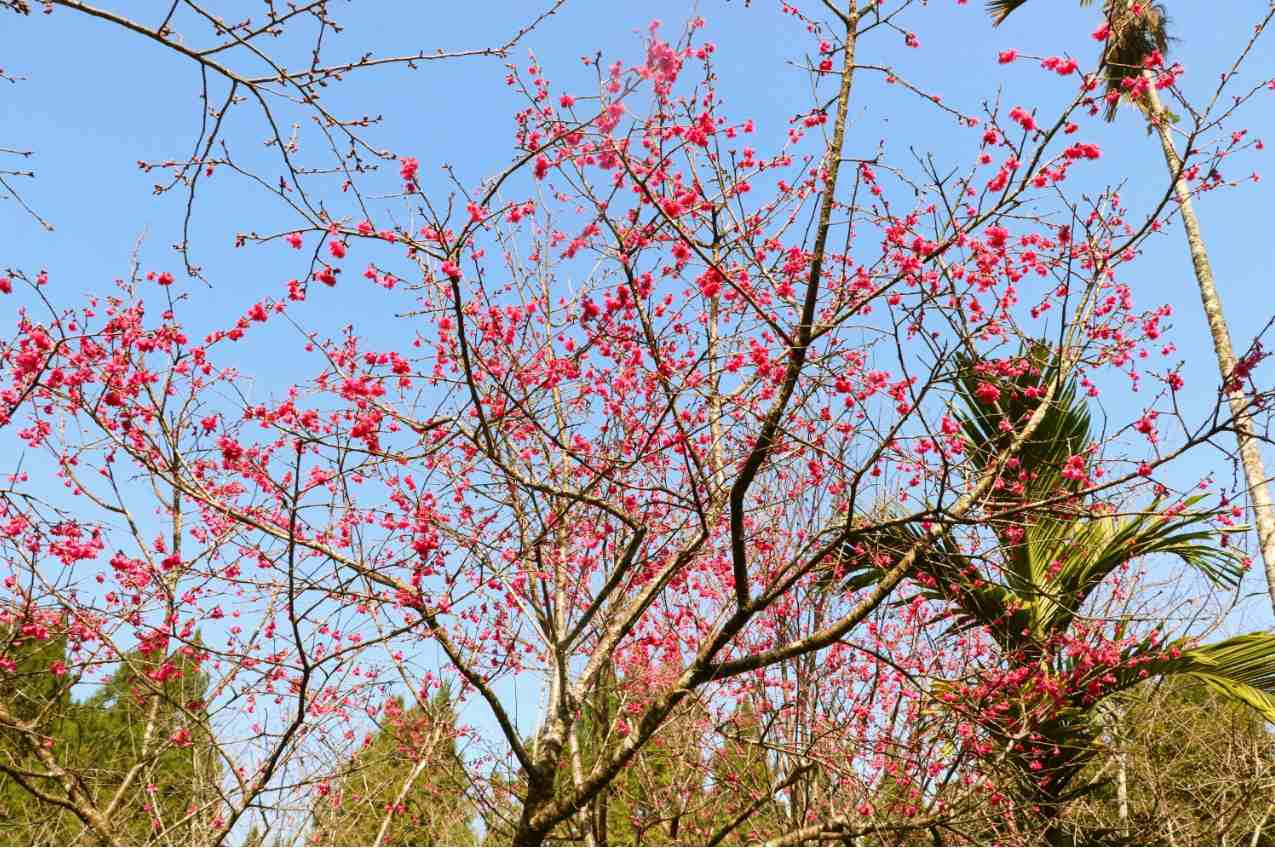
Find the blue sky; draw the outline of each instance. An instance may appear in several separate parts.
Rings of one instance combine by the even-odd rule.
[[[51,16],[0,17],[3,71],[27,79],[15,85],[0,82],[0,147],[34,149],[37,179],[16,181],[27,202],[57,227],[49,234],[12,202],[0,202],[0,268],[48,269],[53,298],[69,304],[125,275],[139,238],[142,269],[179,271],[181,263],[170,246],[179,240],[185,198],[176,193],[155,197],[151,187],[161,177],[138,170],[136,162],[188,156],[199,125],[198,72],[190,62],[117,27],[60,9]],[[523,42],[512,57],[525,67],[528,49],[535,51],[558,90],[590,84],[581,55],[638,61],[649,22],[657,18],[673,33],[695,12],[707,18],[705,37],[716,42],[720,92],[731,115],[756,119],[759,139],[779,145],[791,114],[809,101],[806,76],[790,65],[812,46],[799,24],[767,0],[699,3],[570,1]],[[1027,60],[1001,68],[995,55],[1009,47],[1034,56],[1070,53],[1091,66],[1099,47],[1089,36],[1099,21],[1098,11],[1070,2],[1037,2],[994,31],[978,3],[932,0],[899,19],[920,38],[920,50],[907,50],[898,34],[875,35],[860,47],[863,62],[896,63],[907,79],[975,116],[1003,84],[1002,101],[1050,107],[1070,96],[1072,88]],[[506,71],[500,59],[472,58],[407,69],[389,68],[353,77],[330,97],[345,114],[385,115],[385,124],[374,132],[378,145],[420,158],[426,191],[440,184],[442,164],[450,164],[468,186],[501,169],[512,155],[513,111],[523,105],[503,83]],[[182,282],[194,308],[184,313],[198,333],[211,315],[235,316],[264,296],[280,296],[288,279],[305,274],[304,256],[280,245],[235,249],[238,231],[268,232],[289,218],[258,191],[221,173],[204,185],[196,210],[193,252],[213,286]],[[387,54],[484,46],[503,41],[544,4],[473,0],[469,4],[390,2],[333,5],[333,15],[347,27],[329,58],[353,57],[369,46]],[[1268,224],[1272,182],[1261,182],[1203,197],[1197,204],[1238,349],[1243,350],[1272,314],[1271,277],[1275,248]],[[1144,308],[1166,301],[1176,307],[1173,332],[1197,412],[1212,403],[1217,382],[1215,365],[1183,239],[1176,227],[1153,239],[1128,279]],[[954,165],[967,162],[970,139],[953,134],[930,107],[883,94],[880,80],[865,77],[856,90],[847,156],[872,155],[883,140],[897,159],[912,145]],[[1210,90],[1249,34],[1264,4],[1256,2],[1192,3],[1174,3],[1175,55],[1188,69],[1182,84],[1193,96]],[[1159,147],[1129,110],[1114,124],[1089,133],[1119,163],[1129,207],[1143,210],[1166,189]],[[408,298],[370,296],[358,280],[347,280],[294,310],[299,321],[328,334],[348,323],[373,336],[400,326],[389,316],[412,305]],[[271,343],[248,344],[238,351],[246,372],[256,379],[244,389],[258,399],[280,390],[299,369]],[[270,172],[276,167],[258,114],[246,103],[226,127],[236,154]],[[1261,93],[1236,124],[1275,143],[1273,94]],[[1262,41],[1245,71],[1252,81],[1275,78],[1275,42]],[[1178,469],[1179,480],[1194,479],[1211,468],[1229,476],[1220,455],[1203,452]],[[131,0],[113,6],[153,25],[169,4]],[[1238,178],[1263,167],[1265,154],[1246,153],[1227,175]],[[1113,391],[1102,401],[1123,418],[1135,409],[1129,398]],[[260,4],[223,3],[230,18],[260,11]],[[0,301],[0,330],[9,331],[15,299]],[[1257,620],[1270,620],[1263,603],[1254,606]]]
[[[124,273],[134,244],[144,235],[143,268],[178,267],[169,245],[178,240],[183,198],[175,193],[157,198],[150,191],[159,176],[140,172],[135,162],[188,156],[198,123],[198,72],[190,62],[117,27],[60,9],[51,14],[0,20],[5,72],[29,78],[19,84],[0,86],[0,146],[33,149],[38,180],[16,180],[27,201],[58,228],[47,234],[11,202],[0,206],[0,263],[6,267],[48,267],[60,294],[93,291]],[[707,20],[706,37],[716,42],[721,92],[732,115],[755,117],[761,138],[777,136],[808,92],[804,75],[787,64],[811,47],[805,32],[768,2],[625,3],[573,0],[527,39],[514,55],[534,49],[557,86],[588,83],[578,57],[601,50],[606,58],[638,59],[647,22],[658,18],[674,32],[696,8]],[[900,18],[920,36],[922,49],[908,52],[892,33],[865,41],[863,60],[896,62],[910,80],[975,114],[1003,78],[1006,103],[1046,104],[1071,92],[1025,60],[1005,70],[994,63],[997,51],[1009,48],[1040,55],[1070,52],[1091,63],[1098,47],[1089,37],[1099,13],[1068,2],[1036,2],[994,31],[977,4],[937,0]],[[480,58],[424,65],[414,72],[393,68],[354,78],[332,99],[360,113],[385,115],[386,125],[374,135],[386,148],[420,157],[427,188],[445,162],[472,186],[510,159],[515,96],[504,86],[501,60]],[[385,3],[333,7],[336,18],[348,27],[330,56],[350,57],[369,45],[384,53],[477,46],[502,41],[541,3],[479,2],[467,4]],[[218,306],[236,310],[298,273],[297,256],[282,250],[234,250],[233,235],[241,229],[269,230],[271,208],[249,189],[220,175],[207,183],[196,212],[195,255],[213,283]],[[1202,199],[1199,207],[1238,345],[1259,329],[1268,313],[1250,307],[1263,303],[1272,250],[1263,218],[1266,184]],[[1194,93],[1212,85],[1259,13],[1261,3],[1175,4],[1176,55],[1187,67],[1186,87]],[[1177,339],[1192,368],[1208,350],[1181,239],[1175,231],[1162,238],[1139,270],[1148,278],[1147,290],[1184,307],[1176,317]],[[849,153],[872,151],[885,138],[897,154],[906,146],[930,147],[929,109],[898,111],[900,98],[873,98],[874,83],[864,79],[854,104]],[[1130,184],[1125,194],[1135,208],[1164,190],[1161,156],[1135,114],[1125,114],[1099,138],[1111,155],[1118,144]],[[255,154],[266,133],[255,112],[242,106],[227,130],[239,156]],[[342,317],[378,320],[382,305],[337,291]],[[1254,79],[1275,77],[1275,49],[1262,42],[1247,70]],[[1257,136],[1269,135],[1272,114],[1261,99],[1240,121]],[[142,21],[158,18],[169,4],[135,1],[115,5]],[[1262,164],[1249,156],[1239,168],[1244,174]]]
[[[11,201],[0,206],[0,267],[48,270],[59,300],[106,289],[126,272],[140,238],[142,269],[180,269],[172,244],[179,240],[184,198],[175,192],[156,198],[151,189],[161,176],[139,170],[136,162],[188,156],[199,122],[198,73],[191,62],[116,26],[60,9],[51,14],[0,19],[5,72],[27,79],[0,87],[0,147],[35,149],[36,180],[16,180],[27,202],[57,227],[48,234]],[[601,50],[605,60],[641,58],[641,38],[653,18],[675,33],[694,12],[706,17],[705,37],[716,43],[720,91],[732,116],[756,118],[759,142],[780,137],[791,114],[809,99],[806,76],[791,66],[812,44],[798,23],[770,2],[629,3],[571,0],[520,45],[512,57],[525,67],[528,49],[536,53],[558,90],[590,84],[579,57]],[[875,34],[860,47],[861,61],[895,64],[909,80],[972,115],[999,92],[1003,102],[1050,107],[1070,95],[1072,88],[1025,59],[1002,69],[995,54],[1009,48],[1036,55],[1072,53],[1085,65],[1096,57],[1097,9],[1039,0],[994,30],[977,3],[938,0],[906,11],[899,23],[917,33],[922,48],[908,51],[897,33]],[[436,187],[446,163],[470,186],[501,168],[512,157],[512,114],[521,104],[503,82],[506,71],[499,59],[475,58],[421,65],[415,72],[397,66],[353,77],[328,97],[338,112],[385,116],[373,137],[380,146],[420,158],[425,189]],[[193,252],[213,286],[185,285],[196,308],[184,312],[197,331],[200,315],[236,315],[264,295],[278,296],[287,279],[304,274],[303,256],[279,245],[235,250],[232,239],[239,230],[265,231],[286,220],[260,191],[221,173],[203,184],[195,215]],[[327,55],[335,61],[373,47],[381,55],[498,44],[546,4],[479,1],[468,4],[394,3],[335,5],[332,13],[347,28]],[[1269,182],[1208,195],[1197,203],[1237,347],[1242,350],[1269,317],[1273,241],[1268,233]],[[1188,388],[1209,403],[1216,384],[1213,357],[1182,237],[1175,228],[1154,239],[1131,276],[1140,307],[1166,301],[1176,307],[1172,337],[1181,351]],[[911,146],[963,165],[968,147],[932,109],[897,96],[882,97],[880,78],[864,75],[857,84],[847,155],[871,155],[883,140],[896,160]],[[1174,3],[1175,56],[1188,68],[1183,86],[1194,96],[1210,90],[1250,32],[1263,3]],[[1133,210],[1144,209],[1166,189],[1160,152],[1128,109],[1111,127],[1085,128],[1127,176],[1123,197]],[[372,296],[350,280],[294,311],[305,325],[332,333],[348,321],[365,333],[389,327],[387,316],[411,304]],[[260,116],[245,103],[226,124],[235,155],[275,172]],[[258,380],[250,390],[266,395],[294,370],[269,347],[243,347],[246,370]],[[1268,93],[1262,93],[1237,122],[1256,136],[1275,139]],[[1275,79],[1275,47],[1260,41],[1245,72],[1251,80]],[[169,4],[134,0],[116,8],[154,26]],[[1265,154],[1247,154],[1225,174],[1238,178],[1261,168]],[[241,17],[260,7],[225,3],[227,17]],[[301,54],[286,42],[279,49],[295,61]],[[1102,402],[1119,405],[1127,400],[1112,392]]]
[[[5,72],[28,79],[0,86],[0,147],[34,148],[37,179],[15,181],[29,203],[58,228],[47,234],[12,202],[0,206],[0,266],[25,268],[48,267],[60,295],[99,290],[127,270],[130,252],[141,237],[143,268],[179,268],[170,246],[178,240],[183,198],[175,193],[156,198],[150,189],[160,177],[140,171],[135,162],[188,156],[199,120],[198,73],[192,63],[117,27],[60,9],[51,14],[0,20]],[[647,23],[658,18],[673,32],[697,9],[707,20],[706,37],[716,42],[720,89],[732,115],[757,119],[760,140],[777,137],[808,92],[805,76],[787,64],[811,47],[806,34],[770,2],[622,3],[573,0],[516,49],[520,62],[532,48],[560,87],[589,82],[578,58],[602,49],[605,58],[638,59]],[[896,62],[907,78],[973,114],[1003,80],[1005,103],[1049,104],[1071,93],[1026,60],[1004,69],[995,65],[996,52],[1009,48],[1037,55],[1072,52],[1084,63],[1093,61],[1098,46],[1089,38],[1099,14],[1069,2],[1036,2],[994,31],[977,3],[937,0],[907,12],[900,20],[919,35],[922,49],[908,52],[893,32],[864,41],[864,61]],[[427,188],[446,162],[471,186],[500,168],[511,157],[512,113],[519,103],[503,83],[502,61],[478,58],[424,65],[414,73],[397,67],[353,78],[330,98],[351,112],[386,116],[375,140],[389,149],[419,156]],[[216,287],[205,295],[221,309],[237,311],[299,272],[298,255],[282,250],[234,250],[233,235],[240,230],[269,230],[275,208],[241,183],[221,175],[205,184],[196,212],[194,254]],[[462,5],[408,2],[334,6],[334,14],[347,28],[329,55],[349,58],[368,45],[383,53],[488,45],[503,40],[542,4],[480,1]],[[1267,183],[1202,199],[1198,206],[1239,347],[1263,325],[1272,248],[1264,218]],[[1261,11],[1259,2],[1175,4],[1176,55],[1189,69],[1184,84],[1194,94],[1212,85]],[[1182,240],[1172,231],[1157,240],[1139,270],[1139,292],[1179,305],[1176,338],[1191,372],[1207,379],[1209,351]],[[897,156],[909,145],[923,149],[952,143],[934,132],[932,109],[900,109],[901,98],[874,97],[879,83],[864,77],[853,107],[849,154],[870,153],[885,138]],[[1119,160],[1129,179],[1125,197],[1135,209],[1164,191],[1159,149],[1130,112],[1096,138]],[[382,319],[384,306],[350,286],[332,293],[306,320],[336,314],[365,326]],[[265,128],[251,108],[241,107],[226,131],[237,155],[261,162]],[[1246,71],[1253,79],[1275,78],[1275,48],[1261,42]],[[1261,98],[1239,122],[1258,136],[1271,135],[1272,112]],[[155,23],[168,4],[135,1],[116,5],[139,20]],[[1261,160],[1248,155],[1232,177],[1260,168]],[[237,4],[227,3],[227,16],[247,14]]]

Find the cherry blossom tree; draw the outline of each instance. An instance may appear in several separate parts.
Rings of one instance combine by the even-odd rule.
[[[1174,211],[1175,175],[1147,208],[1128,208],[1118,188],[1121,164],[1091,139],[1104,99],[1076,60],[1048,56],[1039,72],[1060,105],[953,104],[913,82],[885,45],[920,48],[928,10],[914,2],[780,4],[780,22],[806,38],[809,97],[775,137],[722,97],[710,19],[651,25],[641,39],[584,56],[589,89],[554,84],[567,59],[513,54],[561,3],[484,50],[324,59],[342,24],[330,2],[268,7],[264,20],[225,21],[198,3],[179,3],[156,25],[72,0],[52,0],[52,16],[82,14],[170,49],[199,68],[204,122],[190,153],[141,165],[184,196],[187,226],[172,270],[137,257],[121,281],[77,298],[53,272],[10,268],[0,289],[21,304],[16,330],[0,351],[3,439],[47,467],[53,486],[14,466],[0,495],[3,627],[37,643],[66,641],[66,659],[19,680],[14,657],[0,652],[6,683],[88,692],[125,669],[164,714],[111,796],[93,790],[43,721],[0,708],[0,722],[21,755],[0,760],[0,771],[76,817],[99,843],[131,842],[145,764],[196,739],[216,753],[217,794],[152,822],[152,841],[232,842],[251,827],[285,843],[307,841],[315,808],[337,822],[358,754],[403,716],[448,715],[377,791],[389,799],[375,839],[408,830],[406,798],[440,750],[478,836],[518,844],[603,844],[624,834],[685,843],[1049,836],[1084,756],[1040,751],[1050,721],[1070,721],[1142,671],[1204,677],[1221,641],[1198,643],[1203,623],[1142,606],[1134,574],[1175,553],[1210,580],[1183,583],[1219,621],[1247,567],[1241,511],[1212,479],[1182,481],[1177,469],[1241,426],[1222,393],[1205,409],[1183,403],[1167,305],[1133,283],[1147,241]],[[506,86],[520,97],[506,164],[474,178],[375,142],[376,117],[343,115],[328,92],[351,77],[468,55],[509,60]],[[204,277],[189,234],[203,184],[223,176],[276,211],[236,225],[240,248],[296,257],[296,276],[264,286],[244,313],[206,316],[191,305]],[[856,105],[865,89],[924,110],[936,138],[870,140],[854,129]],[[353,285],[398,317],[374,329],[314,330],[304,316]],[[1274,679],[1266,642],[1214,675],[1249,705],[1268,710]],[[238,109],[267,127],[267,158],[241,151],[223,125]],[[257,341],[292,378],[249,393]],[[168,682],[198,672],[205,694],[186,703]],[[1047,757],[1049,785],[1003,779]],[[1120,397],[1099,431],[1085,417],[1098,396]],[[1261,415],[1270,392],[1249,374],[1247,414]],[[1021,556],[1042,534],[1057,544],[1056,557]],[[279,58],[312,33],[302,66]],[[36,18],[40,5],[8,0],[3,7]],[[714,15],[761,15],[763,9],[723,6]]]

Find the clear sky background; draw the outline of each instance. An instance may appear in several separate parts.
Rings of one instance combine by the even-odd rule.
[[[142,269],[181,271],[172,244],[179,240],[185,196],[152,194],[160,175],[138,170],[137,161],[188,157],[199,125],[199,74],[192,62],[119,27],[60,9],[50,15],[0,16],[0,68],[24,81],[0,84],[0,147],[33,149],[37,179],[16,181],[26,201],[57,228],[48,233],[13,202],[0,202],[0,268],[48,269],[54,301],[68,305],[126,275],[139,238]],[[556,90],[592,87],[580,56],[641,60],[643,35],[654,18],[673,34],[696,12],[707,20],[705,37],[714,42],[726,114],[758,121],[758,148],[779,147],[791,114],[809,104],[808,78],[791,64],[813,46],[809,36],[771,0],[702,2],[570,0],[526,39],[510,58],[525,67],[528,49],[536,52]],[[1100,13],[1070,0],[1038,0],[994,30],[978,1],[931,0],[906,12],[899,23],[916,32],[922,48],[908,51],[897,33],[875,34],[860,46],[861,62],[894,63],[909,80],[971,115],[987,100],[1055,108],[1073,94],[1075,87],[1026,60],[1001,68],[996,53],[1011,48],[1032,55],[1071,54],[1091,68],[1099,47],[1090,37]],[[339,113],[385,115],[385,124],[372,134],[380,146],[420,159],[425,190],[440,185],[440,166],[449,163],[468,186],[500,170],[512,158],[513,112],[524,104],[503,84],[506,71],[500,59],[474,58],[357,74],[330,96]],[[305,274],[307,256],[281,245],[235,249],[234,235],[247,229],[265,232],[286,219],[261,191],[221,172],[204,186],[197,206],[192,251],[213,286],[181,281],[193,305],[182,314],[195,334],[230,321],[263,296],[281,297],[288,279]],[[382,54],[487,46],[504,41],[548,2],[382,2],[332,5],[333,16],[347,27],[326,56],[332,61],[373,49]],[[1275,311],[1271,277],[1275,248],[1270,213],[1274,181],[1213,193],[1197,202],[1237,349],[1243,350]],[[1176,227],[1150,240],[1146,254],[1125,276],[1143,309],[1166,302],[1176,307],[1171,336],[1183,357],[1188,401],[1200,413],[1216,398],[1216,367],[1182,233]],[[847,156],[872,156],[883,141],[896,159],[914,147],[954,166],[966,164],[977,136],[956,134],[933,108],[898,95],[882,96],[882,83],[864,77],[853,104]],[[1267,5],[1259,0],[1179,1],[1170,6],[1178,41],[1174,54],[1188,69],[1182,85],[1194,97],[1213,89]],[[410,299],[360,286],[358,262],[349,263],[341,284],[290,310],[301,323],[331,335],[348,322],[372,337],[401,326],[391,314],[411,307]],[[1086,130],[1088,140],[1099,142],[1127,182],[1123,196],[1133,210],[1145,210],[1165,192],[1166,179],[1159,146],[1135,112],[1125,109],[1114,125]],[[301,372],[292,356],[299,347],[270,334],[239,349],[250,397],[278,394]],[[259,113],[242,106],[224,131],[236,154],[277,174]],[[1262,92],[1235,124],[1275,144],[1275,92]],[[1232,473],[1221,454],[1203,451],[1173,472],[1179,480]],[[1260,42],[1244,74],[1251,81],[1275,78],[1275,34]],[[153,26],[162,18],[169,2],[115,0],[108,6]],[[1263,169],[1267,153],[1247,153],[1222,173],[1235,179]],[[1123,421],[1142,403],[1114,389],[1101,402]],[[261,13],[261,3],[220,3],[229,19]],[[19,295],[0,301],[0,331],[9,332]],[[1250,605],[1249,624],[1271,620],[1263,602]],[[1257,568],[1247,591],[1265,591]]]

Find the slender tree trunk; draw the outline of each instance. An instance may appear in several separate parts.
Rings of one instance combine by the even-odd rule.
[[[1127,763],[1127,754],[1122,748],[1117,755],[1117,790],[1118,814],[1122,838],[1129,835],[1129,815],[1128,792]]]
[[[1150,120],[1159,137],[1167,166],[1171,174],[1177,175],[1174,187],[1205,314],[1213,342],[1223,386],[1229,401],[1237,436],[1239,454],[1246,478],[1273,609],[1275,609],[1275,507],[1272,503],[1258,441],[1252,432],[1252,416],[1241,384],[1228,387],[1237,362],[1210,261],[1193,206],[1190,190],[1181,174],[1182,163],[1173,140],[1167,115],[1153,84],[1149,89]]]
[[[383,845],[399,805],[403,803],[412,786],[427,764],[427,760],[423,755],[414,766],[404,781],[392,805],[388,808],[379,828],[373,844],[377,848]]]
[[[1250,847],[1255,848],[1260,844],[1264,828],[1271,815],[1272,811],[1275,811],[1275,804],[1270,804],[1266,809],[1262,816],[1255,826],[1253,830],[1250,842]]]

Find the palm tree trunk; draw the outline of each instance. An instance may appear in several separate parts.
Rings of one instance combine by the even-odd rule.
[[[1182,174],[1182,164],[1171,134],[1169,122],[1155,87],[1151,85],[1148,91],[1151,123],[1159,137],[1168,169],[1176,178],[1174,187],[1205,314],[1213,342],[1224,390],[1228,398],[1236,432],[1240,457],[1246,478],[1273,609],[1275,609],[1275,506],[1272,502],[1258,442],[1252,431],[1252,416],[1242,385],[1235,384],[1228,388],[1237,363],[1208,254],[1193,207],[1191,193]]]

